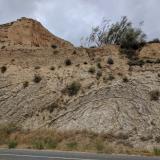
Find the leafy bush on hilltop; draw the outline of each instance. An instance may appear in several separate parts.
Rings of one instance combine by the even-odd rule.
[[[110,25],[110,21],[103,19],[102,23],[98,26],[97,27],[93,27],[91,32],[89,36],[87,38],[86,36],[85,42],[87,46],[95,45],[99,47],[100,47],[107,44],[113,44],[120,45],[121,48],[127,50],[136,50],[140,48],[144,45],[145,45],[145,39],[146,35],[143,32],[139,26],[139,28],[135,28],[132,23],[132,21],[131,23],[125,15],[121,20],[115,23],[111,24]],[[129,52],[122,52],[127,54]],[[134,54],[135,54],[135,52],[131,52]]]

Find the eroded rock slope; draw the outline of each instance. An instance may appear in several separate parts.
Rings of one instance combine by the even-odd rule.
[[[159,60],[160,56],[159,51],[160,44],[147,44],[140,53],[139,57],[143,65],[136,64],[132,65],[128,65],[128,60],[124,55],[119,52],[119,47],[112,45],[105,46],[101,48],[93,48],[89,49],[83,48],[75,48],[72,44],[54,36],[42,26],[39,22],[27,18],[23,18],[15,22],[0,26],[0,64],[1,68],[0,79],[0,123],[4,123],[13,122],[27,129],[50,128],[61,130],[87,130],[106,134],[109,138],[115,142],[133,146],[152,146],[159,145],[160,141],[160,102],[158,92],[160,89],[160,76],[159,72],[160,66]],[[72,96],[64,92],[67,86],[74,82],[80,83],[80,89],[76,94]],[[108,59],[112,59],[113,63],[108,62]],[[158,95],[153,95],[154,92]]]

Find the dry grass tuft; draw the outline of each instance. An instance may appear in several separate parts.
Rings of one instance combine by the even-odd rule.
[[[155,149],[151,152],[138,149],[133,149],[132,147],[126,146],[122,144],[111,143],[110,138],[111,140],[111,135],[98,134],[93,132],[90,132],[86,130],[78,131],[67,131],[61,132],[63,131],[50,130],[46,130],[26,131],[21,129],[15,125],[13,124],[7,124],[3,125],[0,125],[0,145],[6,145],[6,147],[10,148],[14,148],[22,146],[26,148],[35,149],[51,149],[55,150],[72,151],[93,152],[101,153],[105,153],[109,154],[113,153],[120,154],[118,153],[127,154],[131,154],[152,155],[159,155],[159,149]]]

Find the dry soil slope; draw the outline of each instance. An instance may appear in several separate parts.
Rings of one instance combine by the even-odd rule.
[[[156,89],[160,90],[160,78],[158,74],[160,67],[159,63],[146,63],[143,67],[137,66],[129,67],[127,63],[127,59],[120,53],[118,47],[110,45],[105,47],[92,49],[78,48],[74,48],[72,44],[54,36],[47,31],[39,22],[29,19],[23,18],[15,22],[0,26],[0,39],[1,43],[0,56],[0,65],[7,68],[6,73],[0,73],[0,123],[14,122],[23,127],[32,129],[43,128],[54,128],[62,130],[81,130],[85,129],[104,133],[112,139],[117,143],[121,143],[126,145],[143,146],[148,146],[159,145],[160,141],[160,100],[151,101],[149,92]],[[140,59],[151,59],[155,61],[160,57],[158,50],[160,44],[151,44],[143,48],[140,54]],[[77,81],[81,83],[81,90],[76,96],[70,97],[62,92],[65,87],[73,81]],[[38,84],[33,81],[35,75],[39,75],[42,79]],[[109,56],[114,60],[114,65],[108,65],[106,62]],[[69,67],[65,65],[65,59],[70,59],[72,63]],[[94,75],[87,71],[92,67],[96,68]],[[128,76],[129,82],[123,82],[123,76]],[[96,75],[99,71],[103,74],[98,80]],[[54,44],[58,48],[50,48]],[[99,62],[102,67],[97,67]],[[111,74],[115,79],[111,80]],[[23,85],[27,82],[27,86]]]

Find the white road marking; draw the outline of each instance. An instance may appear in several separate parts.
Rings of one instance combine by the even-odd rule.
[[[36,156],[32,155],[25,155],[11,154],[0,154],[0,156],[8,156],[21,157],[35,158],[41,158],[54,159],[54,158],[57,159],[70,160],[97,160],[95,159],[86,159],[76,158],[72,158],[60,157],[56,157],[42,156],[38,156],[34,155]]]

